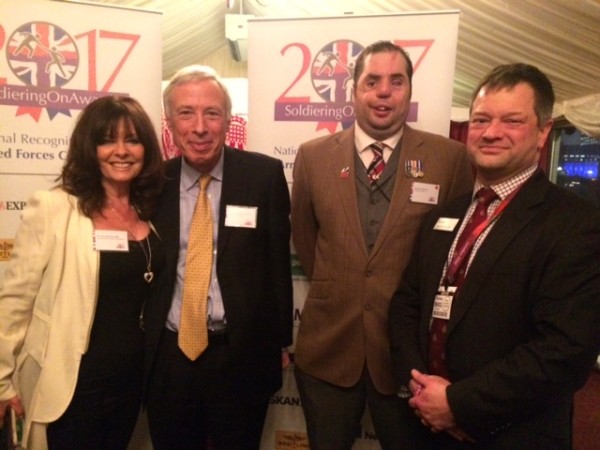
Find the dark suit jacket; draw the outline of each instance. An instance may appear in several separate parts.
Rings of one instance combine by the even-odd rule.
[[[230,348],[235,360],[234,370],[240,381],[240,395],[248,394],[269,395],[281,387],[281,347],[292,344],[293,310],[290,258],[290,199],[281,161],[267,156],[225,147],[217,249],[217,272],[227,318]],[[181,158],[166,162],[167,183],[160,198],[156,215],[152,220],[166,248],[167,268],[157,282],[145,311],[147,346],[145,369],[146,382],[151,371],[157,346],[165,325],[171,303],[176,274],[179,243],[179,193]],[[256,229],[224,226],[227,205],[258,206],[257,224]]]
[[[598,353],[600,340],[600,218],[597,210],[548,181],[539,171],[526,182],[494,226],[480,248],[454,301],[448,327],[446,358],[452,384],[447,390],[448,401],[458,424],[482,444],[481,448],[514,449],[534,448],[542,442],[570,442],[570,421],[573,393],[582,386]],[[433,227],[439,217],[463,218],[471,198],[466,196],[433,211],[424,222],[416,248],[400,288],[393,298],[390,313],[390,329],[395,371],[398,381],[406,385],[412,367],[427,372],[428,331],[433,302],[449,249],[459,226],[453,232],[435,231]],[[542,445],[538,448],[569,448]]]
[[[413,182],[420,182],[439,186],[439,205],[472,190],[472,172],[463,143],[405,126],[402,138],[395,151],[400,153],[390,205],[373,248],[370,253],[366,246],[361,220],[355,179],[357,171],[364,171],[364,167],[355,167],[356,157],[353,127],[332,135],[318,138],[301,145],[296,156],[292,194],[292,215],[293,241],[304,271],[311,282],[304,306],[295,349],[296,365],[314,377],[339,386],[350,387],[358,382],[366,365],[377,391],[387,394],[396,394],[397,386],[393,376],[387,329],[389,301],[399,284],[402,272],[408,261],[421,221],[434,205],[410,201]],[[405,163],[411,161],[421,161],[424,174],[423,178],[410,178],[405,173]],[[347,170],[349,177],[342,176],[340,171]]]

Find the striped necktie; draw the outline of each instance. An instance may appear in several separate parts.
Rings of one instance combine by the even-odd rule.
[[[372,185],[376,183],[381,175],[385,167],[385,163],[383,155],[384,144],[379,142],[375,142],[369,146],[373,154],[373,158],[367,169],[367,175]]]

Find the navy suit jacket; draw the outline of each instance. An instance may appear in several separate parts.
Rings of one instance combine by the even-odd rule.
[[[217,248],[217,272],[227,319],[229,344],[235,363],[232,367],[240,381],[240,395],[270,395],[281,387],[281,347],[292,344],[293,306],[290,260],[290,199],[281,161],[265,155],[235,149],[225,146],[224,161]],[[154,357],[170,309],[176,274],[179,245],[179,192],[181,165],[181,157],[166,162],[167,183],[159,199],[157,211],[152,221],[166,249],[167,267],[159,278],[146,307],[144,319],[147,339],[145,369],[146,384],[155,361]],[[228,227],[225,223],[226,205],[249,206],[258,208],[256,228]]]
[[[457,423],[487,449],[534,448],[535,443],[570,442],[570,417],[574,392],[584,384],[600,348],[600,216],[598,210],[548,181],[539,171],[526,182],[500,217],[477,252],[461,288],[453,302],[446,343],[446,358],[452,384],[446,389],[448,401]],[[390,328],[395,374],[400,384],[407,385],[412,367],[427,373],[427,354],[430,317],[442,270],[459,225],[451,232],[433,230],[439,217],[463,218],[471,200],[470,195],[433,210],[424,222],[414,253],[401,285],[393,298],[390,311]]]

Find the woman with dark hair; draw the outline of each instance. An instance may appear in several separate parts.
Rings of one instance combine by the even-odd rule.
[[[109,96],[97,99],[86,107],[78,119],[71,138],[66,162],[55,188],[35,193],[29,201],[16,236],[11,258],[0,287],[0,419],[12,409],[24,422],[22,444],[27,449],[85,449],[110,450],[126,449],[138,417],[142,388],[143,310],[152,284],[164,265],[164,254],[160,240],[148,219],[154,211],[155,200],[163,185],[162,159],[156,133],[148,116],[136,100],[125,97]]]

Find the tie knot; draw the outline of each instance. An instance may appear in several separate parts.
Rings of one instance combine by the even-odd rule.
[[[373,142],[369,147],[375,155],[381,157],[383,153],[384,145],[383,143],[377,142]]]
[[[201,191],[206,191],[207,188],[212,179],[211,175],[209,174],[202,174],[200,177],[199,183],[200,185]]]
[[[497,194],[490,188],[482,188],[476,193],[476,197],[479,203],[483,206],[489,206],[492,201],[497,198]]]

